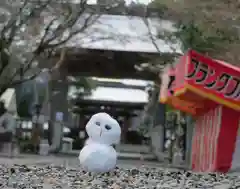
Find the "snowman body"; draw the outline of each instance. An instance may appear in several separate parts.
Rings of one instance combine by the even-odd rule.
[[[85,146],[84,147],[81,151],[79,156],[80,164],[81,164],[83,169],[90,172],[98,172],[96,173],[104,172],[108,172],[115,168],[117,159],[117,154],[115,150],[112,146],[110,146],[103,144],[91,142],[91,143]]]
[[[100,173],[101,172],[108,172],[115,168],[117,159],[117,153],[112,146],[114,144],[118,144],[120,140],[121,133],[121,129],[117,121],[109,115],[105,113],[99,113],[94,115],[93,115],[89,121],[86,126],[86,131],[89,137],[85,143],[85,145],[80,152],[79,156],[80,166],[87,171]]]

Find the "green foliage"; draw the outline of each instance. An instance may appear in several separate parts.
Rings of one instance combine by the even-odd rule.
[[[210,33],[210,34],[206,32],[202,29],[193,21],[192,21],[188,23],[181,23],[177,25],[178,30],[172,34],[181,42],[183,52],[189,49],[190,48],[202,53],[209,53],[213,52],[217,49],[224,44],[224,42],[229,39],[223,35],[225,34],[219,32],[220,35],[215,35]]]
[[[32,112],[32,109],[36,102],[36,94],[40,104],[43,104],[46,98],[47,91],[47,87],[46,84],[36,83],[35,82],[37,81],[32,80],[34,81],[29,81],[25,83],[23,83],[15,87],[16,93],[17,108],[18,114],[21,117],[27,118],[31,117]],[[35,91],[35,86],[37,89],[37,91]],[[37,93],[37,94],[34,93],[38,92]]]
[[[186,0],[182,1],[168,0],[153,0],[149,6],[157,9],[162,12],[163,18],[170,20],[176,23],[177,32],[171,33],[160,34],[159,38],[170,41],[173,40],[177,40],[181,43],[183,52],[190,48],[202,53],[210,56],[215,58],[224,60],[228,62],[236,63],[239,62],[239,53],[238,51],[240,42],[239,27],[237,27],[239,24],[239,9],[236,2],[232,2],[230,7],[229,3],[222,1],[208,1]]]
[[[75,94],[76,98],[81,98],[85,96],[91,95],[93,89],[94,90],[96,88],[97,84],[97,82],[91,78],[81,76],[79,77],[74,78],[74,84],[70,85],[73,86],[76,88],[76,92]]]
[[[18,103],[17,106],[18,115],[21,117],[28,118],[32,117],[31,116],[30,108],[33,101],[34,100],[33,95],[34,94],[27,93],[21,98],[20,98]]]
[[[193,49],[201,53],[206,54],[206,53],[214,56],[224,51],[226,47],[229,43],[232,43],[237,40],[231,32],[227,32],[223,30],[219,29],[213,30],[210,31],[205,29],[200,25],[198,25],[194,20],[187,22],[179,22],[175,24],[176,30],[175,32],[169,32],[159,33],[158,37],[163,40],[175,43],[180,42],[181,46],[181,50],[184,52],[188,50],[189,49]]]
[[[234,42],[236,40],[231,33],[228,33],[220,29],[216,29],[216,31],[211,30],[211,31],[206,30],[202,27],[192,20],[193,21],[187,22],[179,22],[175,24],[176,30],[175,32],[167,32],[161,33],[159,32],[158,38],[163,39],[163,40],[175,43],[180,42],[181,46],[181,50],[184,52],[188,50],[189,49],[193,49],[199,52],[204,54],[206,53],[211,55],[215,55],[218,54],[224,50],[227,44]]]
[[[26,83],[24,83],[16,87],[17,101],[17,106],[18,116],[26,118],[31,117],[31,113],[32,108],[35,103],[35,91],[33,85],[34,87],[34,81],[30,81]],[[76,77],[72,86],[75,86],[76,90],[75,94],[76,98],[81,98],[85,96],[91,95],[92,91],[96,87],[96,83],[93,79],[84,77]],[[46,96],[47,93],[45,84],[40,84],[38,83],[37,87],[38,93],[37,91],[38,99],[40,104],[44,103]]]
[[[166,112],[170,112],[175,111],[172,107],[166,104]]]
[[[163,16],[166,12],[167,10],[168,12],[168,7],[162,3],[162,2],[158,0],[156,0],[152,1],[150,4],[149,2],[148,8],[153,9],[157,10],[155,9],[157,9],[159,14],[157,15]]]

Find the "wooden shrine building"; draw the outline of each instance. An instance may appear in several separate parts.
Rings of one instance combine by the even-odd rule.
[[[158,62],[163,64],[171,61],[174,55],[180,52],[179,45],[167,43],[160,39],[155,38],[159,32],[175,30],[171,22],[154,18],[148,18],[150,28],[146,26],[141,17],[134,16],[114,15],[105,14],[100,16],[99,20],[88,28],[86,32],[77,35],[66,45],[68,49],[66,58],[61,68],[62,78],[57,81],[55,79],[51,84],[51,93],[50,97],[51,103],[51,120],[55,120],[55,116],[56,112],[64,112],[63,121],[67,122],[68,118],[68,109],[66,100],[68,91],[68,84],[66,80],[66,76],[86,76],[108,78],[117,78],[150,80],[153,81],[159,80],[158,74],[144,71],[140,72],[134,68],[135,66],[158,59]],[[75,110],[82,114],[89,116],[103,109],[104,107],[104,111],[110,112],[116,117],[124,117],[124,122],[127,122],[128,118],[134,116],[134,110],[142,110],[145,102],[137,102],[133,103],[129,101],[111,100],[103,100],[83,99],[76,102],[79,108]],[[132,95],[132,102],[137,96]],[[149,36],[150,29],[153,36]],[[53,92],[61,90],[61,93]],[[111,96],[111,90],[107,96]],[[57,126],[53,131],[59,128]],[[79,123],[83,127],[83,123]],[[127,90],[134,90],[132,89],[124,89]]]
[[[74,37],[67,45],[69,49],[67,55],[63,68],[70,75],[93,76],[108,78],[126,78],[152,80],[159,79],[157,75],[149,72],[140,72],[136,71],[135,66],[144,63],[148,63],[158,57],[159,64],[164,64],[172,60],[173,55],[180,52],[179,45],[167,43],[160,39],[155,38],[159,32],[168,31],[173,31],[174,28],[172,23],[166,20],[150,19],[149,20],[150,29],[146,26],[141,17],[134,16],[112,15],[101,15],[98,21],[91,26],[85,31],[89,34],[80,34]],[[151,30],[154,40],[149,36],[149,30]]]

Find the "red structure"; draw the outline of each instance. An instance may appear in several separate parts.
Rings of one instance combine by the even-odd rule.
[[[169,68],[166,68],[165,72],[163,75],[163,85],[161,91],[160,101],[168,104],[180,110],[188,113],[194,116],[196,121],[193,137],[192,152],[192,169],[195,171],[212,171],[227,172],[231,167],[233,154],[235,150],[235,146],[240,120],[240,68],[235,67],[220,61],[206,57],[190,49],[184,56],[182,56],[170,73]],[[171,77],[174,81],[169,82]]]

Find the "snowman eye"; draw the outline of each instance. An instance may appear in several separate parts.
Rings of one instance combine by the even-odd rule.
[[[111,126],[107,125],[105,125],[106,130],[110,130],[111,128]]]
[[[99,126],[101,125],[100,122],[95,122],[96,125]]]

